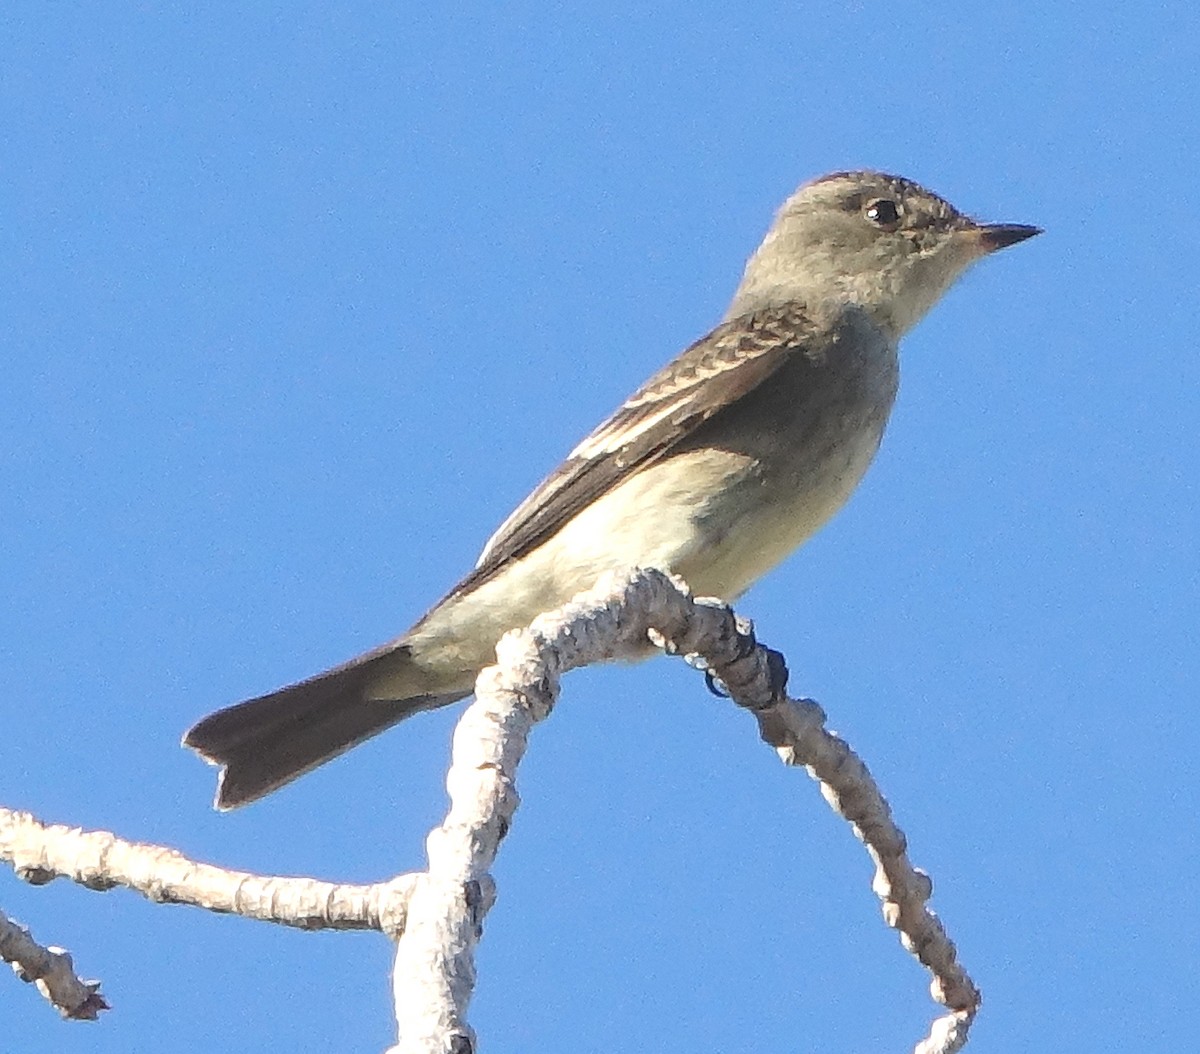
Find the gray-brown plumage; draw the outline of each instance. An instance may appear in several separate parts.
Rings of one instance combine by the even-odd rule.
[[[813,533],[842,505],[866,470],[879,444],[897,389],[897,342],[969,265],[989,252],[1037,234],[1036,227],[977,224],[911,181],[868,171],[829,175],[803,187],[785,203],[747,268],[724,321],[648,381],[521,504],[489,541],[476,568],[402,637],[348,663],[265,696],[214,713],[189,730],[183,742],[224,768],[216,802],[223,809],[252,801],[415,712],[448,704],[469,694],[478,671],[492,660],[498,637],[591,586],[604,571],[650,565],[681,575],[697,593],[733,599]]]

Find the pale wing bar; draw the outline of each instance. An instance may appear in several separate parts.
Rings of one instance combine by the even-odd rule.
[[[790,352],[802,350],[811,325],[800,307],[793,305],[748,315],[724,323],[687,349],[652,378],[579,445],[555,472],[545,479],[497,530],[485,547],[475,570],[452,592],[462,593],[486,580],[508,562],[526,554],[554,534],[579,511],[637,471],[661,459],[703,423],[756,388],[778,369]]]

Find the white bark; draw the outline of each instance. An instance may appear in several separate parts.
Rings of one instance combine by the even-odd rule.
[[[369,886],[336,885],[311,879],[257,876],[192,862],[170,849],[127,843],[110,834],[44,826],[26,814],[0,810],[0,858],[11,862],[19,875],[37,884],[62,876],[99,891],[121,885],[157,901],[183,903],[306,928],[375,928],[398,941],[393,980],[398,1028],[397,1041],[387,1054],[473,1054],[476,1041],[465,1014],[475,983],[474,956],[484,917],[496,898],[490,870],[518,803],[514,777],[533,725],[550,713],[562,672],[617,657],[640,657],[652,646],[686,657],[755,717],[762,737],[787,764],[807,767],[829,804],[849,822],[875,863],[874,885],[887,924],[899,931],[902,945],[930,970],[932,997],[950,1012],[936,1020],[914,1054],[952,1054],[963,1047],[981,999],[940,922],[927,906],[932,882],[908,861],[904,836],[864,764],[840,738],[824,729],[824,713],[813,701],[788,699],[783,658],[756,643],[749,627],[720,602],[692,599],[681,585],[653,570],[610,576],[589,592],[500,640],[496,664],[480,673],[474,700],[456,729],[447,783],[451,804],[445,820],[427,838],[428,870]],[[78,981],[64,952],[42,948],[0,915],[0,948],[67,1014],[91,1016],[105,1007],[96,982]]]

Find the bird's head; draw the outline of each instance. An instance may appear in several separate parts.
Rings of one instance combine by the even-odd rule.
[[[801,302],[813,314],[851,304],[862,308],[895,339],[910,329],[971,264],[992,252],[1040,233],[1037,227],[1012,224],[981,224],[965,215],[937,195],[907,179],[869,171],[834,173],[804,185],[783,204],[759,249],[751,256],[728,317],[782,302]]]

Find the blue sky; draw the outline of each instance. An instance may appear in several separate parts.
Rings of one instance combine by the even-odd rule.
[[[16,2],[0,14],[0,356],[0,595],[0,800],[50,820],[118,831],[234,867],[366,881],[422,865],[424,833],[444,811],[443,775],[454,711],[420,717],[254,807],[224,817],[209,810],[213,772],[177,746],[181,731],[206,711],[319,670],[400,632],[470,566],[489,532],[567,449],[653,370],[713,325],[777,204],[803,180],[835,168],[877,167],[914,177],[982,219],[1041,224],[1047,234],[974,270],[903,346],[901,393],[880,457],[845,512],[739,604],[765,641],[788,654],[794,690],[816,696],[880,779],[985,1003],[970,1051],[1186,1049],[1196,1037],[1197,649],[1199,158],[1200,22],[1192,5],[727,4],[491,5],[52,5]],[[909,1050],[935,1012],[925,978],[879,919],[865,854],[802,773],[783,769],[741,715],[678,662],[573,673],[519,774],[523,802],[496,869],[501,899],[488,919],[471,1019],[487,1051]],[[35,891],[0,873],[0,904],[102,981],[114,1008],[99,1025],[66,1024],[16,981],[0,982],[0,1015],[10,1048],[83,1052],[385,1049],[392,1034],[387,943],[375,934],[309,935],[57,884]]]

